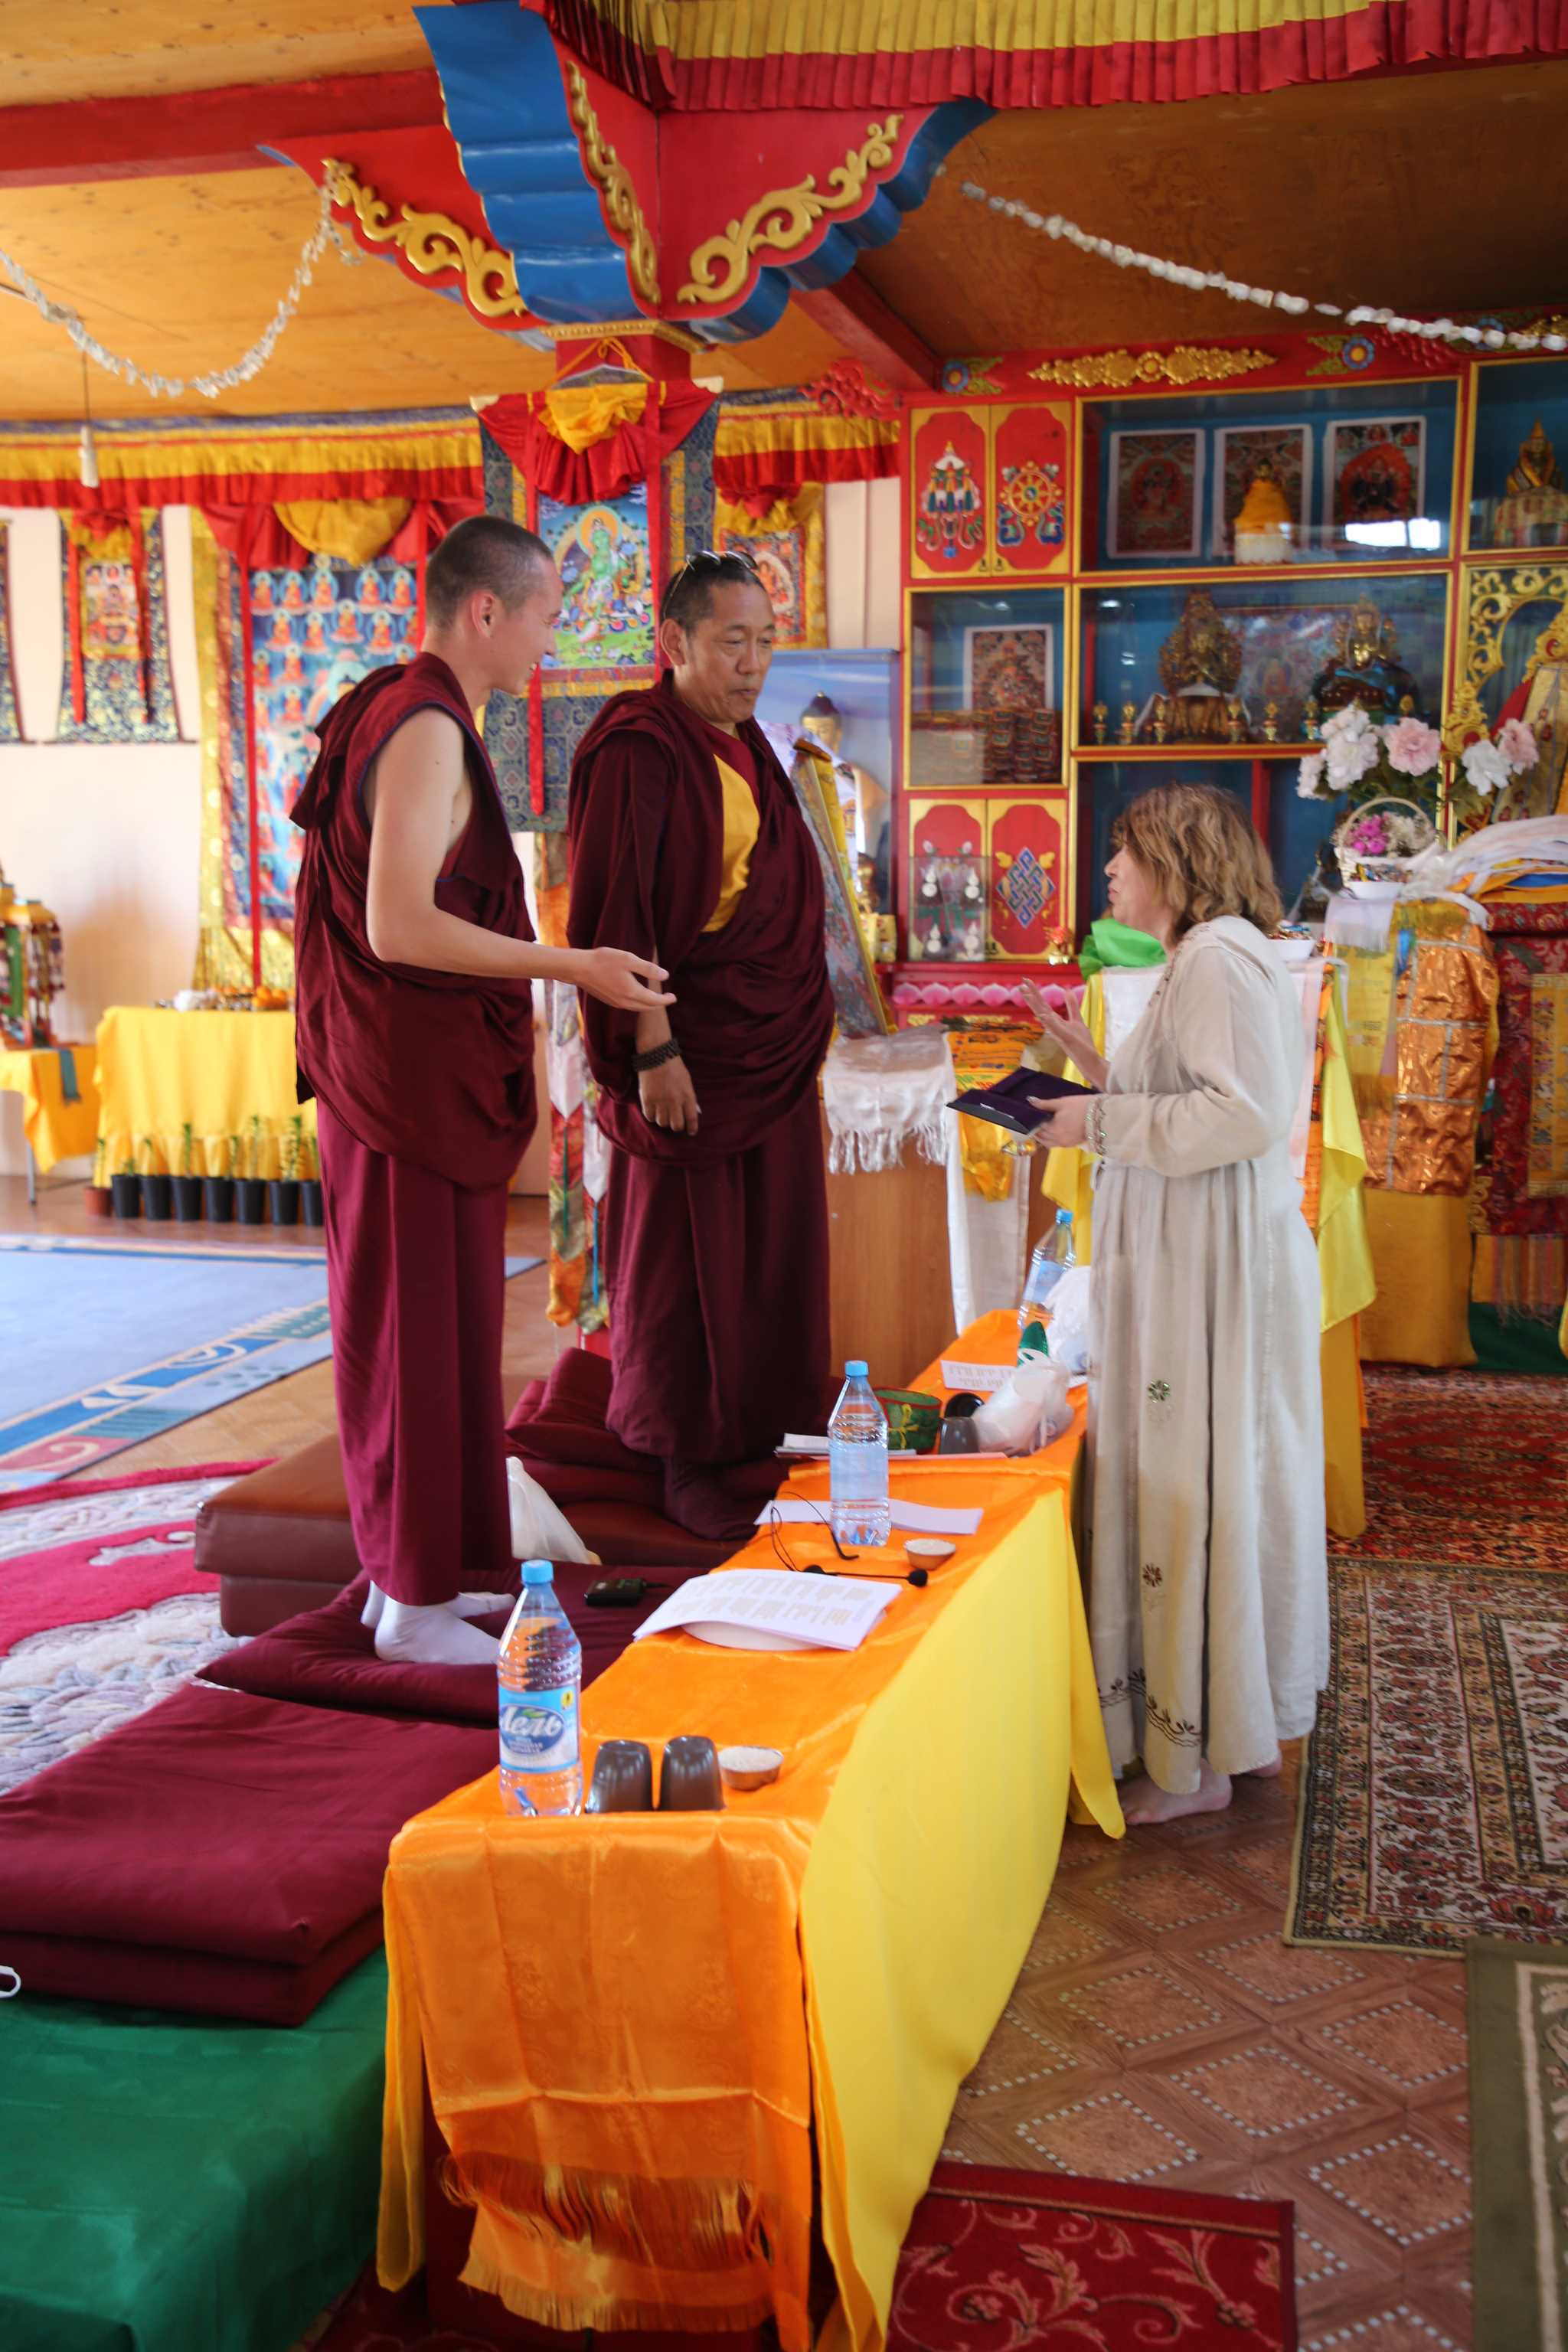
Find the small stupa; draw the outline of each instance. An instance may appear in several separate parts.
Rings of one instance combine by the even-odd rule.
[[[1235,561],[1239,564],[1254,565],[1288,563],[1292,558],[1295,523],[1269,459],[1261,458],[1235,524]]]

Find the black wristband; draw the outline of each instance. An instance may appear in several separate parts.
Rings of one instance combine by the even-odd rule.
[[[633,1070],[639,1074],[653,1070],[680,1056],[681,1050],[678,1041],[672,1036],[661,1045],[646,1053],[633,1055]]]

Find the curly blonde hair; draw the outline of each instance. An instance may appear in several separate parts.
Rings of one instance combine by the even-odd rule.
[[[1213,785],[1173,782],[1146,791],[1129,805],[1112,829],[1113,848],[1125,848],[1145,873],[1172,913],[1177,940],[1197,925],[1223,916],[1238,916],[1269,935],[1278,928],[1284,915],[1268,850],[1246,811],[1233,795]]]

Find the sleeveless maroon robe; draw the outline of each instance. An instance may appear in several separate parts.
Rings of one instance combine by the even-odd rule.
[[[374,670],[338,702],[321,728],[320,753],[292,813],[305,837],[295,917],[297,1053],[300,1100],[317,1096],[340,1437],[356,1550],[377,1585],[403,1602],[441,1602],[463,1588],[500,1582],[511,1568],[500,1379],[507,1189],[534,1128],[532,986],[384,963],[369,947],[366,910],[370,833],[361,792],[369,763],[416,710],[439,707],[462,727],[474,814],[435,887],[439,908],[508,937],[531,940],[522,878],[489,761],[451,669],[425,653],[406,667]]]
[[[654,689],[617,696],[596,718],[575,758],[570,792],[571,892],[568,938],[574,947],[616,944],[669,968],[670,1020],[702,1111],[697,1139],[655,1128],[643,1116],[633,1066],[637,1017],[584,1000],[587,1060],[600,1088],[597,1122],[614,1146],[605,1217],[613,1385],[607,1424],[630,1448],[667,1459],[710,1465],[762,1457],[785,1432],[816,1423],[828,1370],[828,1228],[816,1080],[835,1017],[825,955],[823,885],[817,853],[787,777],[754,722],[740,730],[754,772],[760,823],[744,893],[722,930],[703,931],[720,898],[722,849],[721,736],[684,708],[668,674]]]

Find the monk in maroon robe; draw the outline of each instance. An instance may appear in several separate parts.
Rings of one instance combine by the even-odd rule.
[[[305,837],[296,905],[297,1040],[300,1100],[317,1098],[340,1435],[356,1549],[373,1581],[367,1613],[381,1656],[493,1662],[499,1644],[467,1619],[495,1604],[494,1582],[511,1562],[500,1381],[507,1190],[534,1128],[532,978],[567,980],[635,1017],[665,1003],[652,963],[607,946],[587,955],[535,944],[500,795],[472,713],[493,689],[519,694],[553,639],[562,583],[542,541],[499,517],[467,520],[443,540],[426,568],[425,640],[413,663],[374,670],[341,699],[321,727],[320,753],[292,813]]]
[[[663,1461],[665,1508],[678,1522],[704,1536],[744,1536],[749,1521],[711,1475],[715,1467],[767,1455],[788,1430],[816,1426],[829,1368],[827,1213],[816,1078],[833,1028],[820,861],[792,787],[752,715],[771,659],[774,622],[766,593],[745,558],[703,554],[675,575],[664,600],[658,643],[670,667],[654,688],[616,696],[590,727],[574,762],[570,793],[571,889],[568,940],[584,950],[614,938],[668,969],[674,1005],[629,1011],[590,1003],[584,1019],[588,1060],[600,1089],[596,1118],[613,1145],[605,1211],[613,1387],[607,1423],[626,1445]]]

